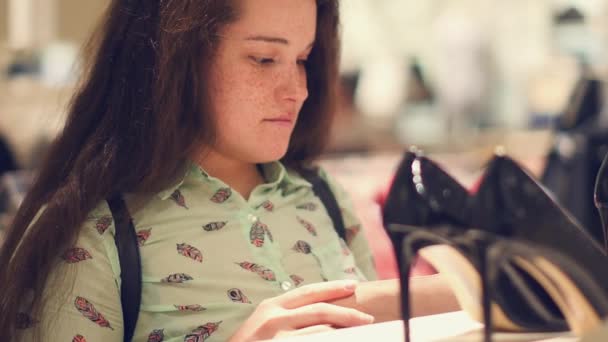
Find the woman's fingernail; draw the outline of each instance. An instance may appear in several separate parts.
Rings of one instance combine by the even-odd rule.
[[[361,320],[366,322],[369,323],[373,323],[375,319],[373,316],[366,314],[362,314],[361,316]]]

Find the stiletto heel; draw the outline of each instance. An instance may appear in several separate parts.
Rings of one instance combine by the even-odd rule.
[[[476,255],[479,261],[479,269],[481,284],[481,300],[483,321],[484,325],[483,334],[483,338],[484,342],[492,342],[492,329],[494,324],[492,314],[492,295],[489,276],[488,278],[488,268],[489,266],[487,258],[487,249],[489,241],[483,237],[486,235],[479,231],[473,230],[469,232],[469,234],[475,242]]]
[[[604,158],[597,174],[595,183],[594,192],[594,203],[599,213],[602,226],[603,235],[604,239],[604,249],[608,254],[608,153]]]
[[[401,311],[404,324],[404,334],[406,342],[411,340],[410,326],[409,321],[411,317],[410,292],[409,284],[411,267],[419,250],[429,245],[443,243],[447,244],[450,242],[439,235],[420,230],[420,227],[395,224],[391,224],[386,228],[394,236],[402,236],[401,241],[395,247],[398,259],[401,290]]]
[[[448,281],[452,286],[461,290],[455,292],[458,302],[469,312],[475,311],[480,307],[478,300],[481,296],[481,289],[475,287],[475,280],[478,273],[476,251],[477,245],[470,241],[460,241],[462,229],[454,229],[448,226],[435,227],[431,230],[423,230],[418,227],[401,225],[390,225],[389,229],[394,233],[400,233],[404,236],[400,248],[400,269],[402,292],[402,316],[404,320],[406,341],[410,339],[409,322],[411,315],[410,309],[409,272],[415,256],[420,252],[423,257],[432,264],[440,267],[442,273],[447,269],[452,269]],[[450,266],[440,261],[452,260]],[[476,261],[471,261],[472,257]]]
[[[402,261],[400,264],[400,279],[402,292],[401,299],[401,307],[402,317],[404,325],[404,334],[406,342],[411,342],[410,320],[411,316],[409,281],[411,266],[415,257],[410,255],[410,251],[405,244],[405,239],[401,246],[402,254]]]
[[[492,332],[493,322],[491,306],[491,288],[489,285],[489,280],[487,274],[487,270],[488,266],[486,256],[485,258],[485,251],[480,259],[480,265],[479,269],[481,278],[482,294],[481,292],[482,300],[482,309],[484,328],[484,342],[492,342]]]
[[[409,321],[411,314],[409,291],[409,273],[417,250],[405,242],[408,234],[423,227],[436,224],[444,220],[439,212],[431,207],[426,199],[421,196],[420,189],[415,188],[413,169],[413,164],[419,152],[416,148],[412,148],[404,154],[403,158],[397,170],[383,209],[383,220],[386,231],[391,240],[399,266],[400,281],[402,290],[401,301],[406,341],[410,341]]]

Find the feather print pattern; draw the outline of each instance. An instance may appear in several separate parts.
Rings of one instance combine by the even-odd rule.
[[[200,326],[195,329],[189,334],[184,338],[184,342],[202,342],[209,338],[214,332],[218,330],[219,326],[223,321],[213,323],[207,323],[204,325]]]
[[[198,249],[192,246],[185,243],[180,243],[182,244],[177,244],[177,250],[179,254],[191,259],[200,263],[202,263],[203,259],[203,257],[202,252]]]
[[[176,273],[170,275],[165,278],[161,279],[161,282],[166,283],[183,283],[187,281],[193,280],[194,279],[190,276],[184,273]]]
[[[260,276],[263,279],[269,281],[275,281],[276,279],[275,275],[273,271],[263,266],[254,263],[248,262],[243,262],[239,263],[235,263],[238,265],[242,268],[249,271],[253,272]]]
[[[297,275],[290,275],[291,280],[293,281],[296,287],[300,285],[304,280],[303,278]]]
[[[273,212],[274,208],[274,204],[271,201],[267,200],[261,204],[261,207],[265,209],[265,210],[269,212]]]
[[[112,217],[110,216],[103,216],[96,221],[95,226],[96,229],[101,236],[109,227],[112,223]]]
[[[361,228],[361,226],[359,225],[353,225],[355,226],[348,227],[344,230],[346,230],[345,235],[347,244],[350,244],[354,238],[360,232]]]
[[[204,230],[209,232],[212,231],[216,231],[221,229],[225,227],[227,223],[226,221],[222,222],[214,222],[204,225],[203,228]]]
[[[304,241],[300,240],[296,242],[296,244],[291,248],[296,252],[308,255],[312,255],[320,269],[322,269],[322,265],[321,261],[318,256],[312,253],[312,248],[309,243],[308,243]]]
[[[180,190],[175,190],[170,196],[171,198],[177,205],[186,209],[189,209],[187,205],[186,204],[186,200]]]
[[[144,246],[146,242],[149,238],[151,236],[151,232],[152,228],[148,228],[150,229],[143,229],[138,231],[136,235],[137,235],[138,244],[140,247]]]
[[[162,342],[164,339],[164,329],[155,329],[150,333],[148,337],[147,342]]]
[[[347,274],[356,274],[356,271],[354,267],[350,267],[346,269],[343,271]]]
[[[245,296],[241,290],[237,288],[234,288],[227,291],[228,296],[233,302],[237,302],[251,304],[251,301]]]
[[[73,337],[72,342],[87,342],[84,336],[83,336],[79,334]]]
[[[229,188],[220,188],[211,198],[212,202],[220,204],[225,202],[231,197],[232,193],[231,189]]]
[[[296,242],[296,243],[292,248],[294,251],[305,254],[310,254],[311,252],[311,248],[310,244],[304,241],[300,240]]]
[[[315,227],[309,222],[299,217],[297,217],[297,219],[302,226],[312,235],[316,237],[317,236],[317,232]]]
[[[258,222],[256,222],[251,226],[250,231],[250,243],[257,247],[262,247],[264,243],[265,236],[264,225]]]
[[[183,312],[200,312],[205,310],[207,309],[202,306],[197,304],[194,304],[190,305],[174,305],[177,310]]]
[[[86,250],[82,248],[75,247],[69,249],[65,251],[62,257],[67,263],[71,264],[76,263],[90,259],[92,259],[92,255]]]
[[[250,231],[250,242],[257,247],[262,247],[264,243],[266,233],[268,236],[271,243],[273,240],[272,234],[270,232],[267,225],[260,222],[256,222],[251,226]]]
[[[311,202],[307,202],[297,206],[296,205],[296,209],[311,211],[315,211],[317,209],[317,205],[316,204]]]
[[[95,323],[101,327],[108,328],[114,330],[106,319],[102,314],[97,311],[93,304],[86,299],[82,297],[76,297],[74,303],[75,308],[85,317],[91,321]]]
[[[270,230],[269,229],[265,224],[264,226],[264,230],[266,234],[271,242],[275,242],[274,241],[273,235],[272,235]]]

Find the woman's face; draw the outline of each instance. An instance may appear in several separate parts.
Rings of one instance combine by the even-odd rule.
[[[312,48],[316,32],[316,0],[242,0],[237,2],[240,15],[237,21],[226,26],[220,33],[221,38],[210,71],[210,96],[211,108],[216,124],[217,139],[212,151],[228,159],[250,163],[259,163],[279,160],[286,152],[300,110],[307,97],[306,60]]]

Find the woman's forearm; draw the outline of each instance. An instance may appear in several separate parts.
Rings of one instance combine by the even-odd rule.
[[[410,301],[412,304],[412,317],[429,315],[461,310],[460,306],[455,296],[442,275],[440,273],[432,275],[415,277],[410,278]]]
[[[376,323],[401,319],[400,296],[400,288],[398,279],[391,279],[389,280],[373,281],[360,283],[352,296],[331,302],[333,304],[354,308],[374,316]],[[459,310],[460,308],[456,299],[452,292],[439,273],[434,275],[413,277],[410,280],[410,300],[412,312],[412,317],[428,315]]]

